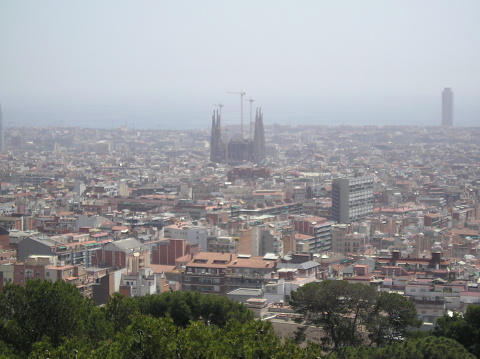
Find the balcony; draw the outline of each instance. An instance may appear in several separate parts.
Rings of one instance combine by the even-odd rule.
[[[202,272],[195,272],[187,271],[182,273],[183,275],[194,276],[204,276],[217,277],[221,277],[225,276],[225,273],[222,272],[218,273]]]
[[[203,285],[212,285],[212,284],[216,285],[220,285],[222,281],[221,280],[220,278],[205,278],[199,277],[201,278],[195,277],[184,277],[183,280],[184,283],[196,284]]]
[[[265,276],[265,274],[253,273],[227,273],[226,277],[229,278],[243,278],[247,279],[250,278],[259,279],[263,279]]]

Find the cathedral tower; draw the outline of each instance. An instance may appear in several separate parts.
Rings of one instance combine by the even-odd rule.
[[[263,113],[261,112],[261,108],[257,108],[256,112],[255,121],[255,126],[253,142],[253,157],[254,162],[259,163],[265,158],[265,137],[263,119]]]

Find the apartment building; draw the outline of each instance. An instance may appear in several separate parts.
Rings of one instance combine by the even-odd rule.
[[[200,252],[193,256],[185,265],[185,269],[182,273],[182,286],[183,290],[197,291],[204,293],[223,295],[238,288],[262,288],[267,280],[266,276],[274,271],[279,257],[272,254],[263,257],[228,253],[218,253]]]
[[[368,216],[373,214],[373,207],[374,199],[373,192],[374,180],[373,176],[358,176],[360,177],[335,178],[332,183],[332,213],[334,221],[341,223],[349,223],[363,219]]]
[[[301,234],[312,236],[304,239],[308,241],[308,252],[313,253],[319,253],[333,250],[332,249],[332,227],[334,223],[332,221],[328,221],[326,218],[313,216],[309,217],[303,217],[299,216],[294,219],[294,223],[295,231]]]

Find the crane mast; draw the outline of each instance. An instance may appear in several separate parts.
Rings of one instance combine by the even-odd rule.
[[[227,93],[234,94],[239,94],[240,96],[240,108],[241,126],[241,130],[240,128],[241,136],[242,141],[244,137],[243,134],[243,97],[246,93],[242,90],[239,91],[241,92],[229,92]]]
[[[253,125],[252,108],[252,104],[254,101],[254,99],[250,98],[245,100],[250,102],[250,136],[253,140]]]

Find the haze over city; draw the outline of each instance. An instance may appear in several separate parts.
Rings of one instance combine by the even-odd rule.
[[[226,92],[244,90],[247,98],[254,98],[253,106],[262,106],[266,124],[278,123],[334,125],[411,125],[436,126],[441,124],[441,90],[450,86],[455,94],[454,126],[476,126],[480,117],[480,67],[480,47],[478,43],[480,3],[476,1],[360,1],[307,1],[177,2],[140,1],[132,2],[104,1],[28,1],[16,2],[0,0],[0,93],[4,122],[7,127],[56,125],[107,128],[126,124],[140,128],[209,128],[211,115],[217,104],[222,103],[224,123],[238,123],[240,110],[238,96]]]

